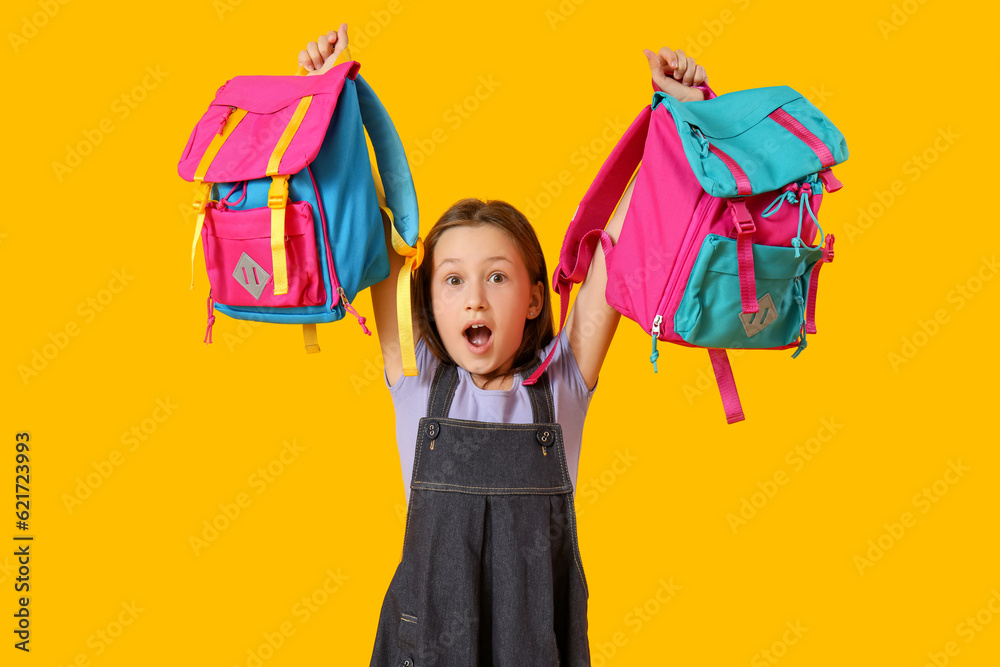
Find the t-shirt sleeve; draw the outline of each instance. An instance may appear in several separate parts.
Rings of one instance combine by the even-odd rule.
[[[588,388],[579,368],[567,335],[565,328],[552,343],[559,346],[547,372],[553,372],[553,378],[558,377],[564,389],[576,398],[584,410],[586,410],[599,383],[599,378],[593,389]],[[548,345],[544,351],[546,355],[551,348]]]
[[[418,372],[418,376],[409,376],[401,375],[394,385],[390,385],[387,375],[383,368],[383,376],[386,385],[395,403],[404,397],[412,394],[422,388],[429,390],[434,374],[440,362],[427,347],[422,336],[415,345],[415,355]]]

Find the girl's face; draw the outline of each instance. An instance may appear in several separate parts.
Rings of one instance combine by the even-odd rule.
[[[432,309],[440,337],[451,358],[474,376],[488,373],[496,369],[509,370],[522,339],[526,320],[539,316],[543,300],[544,283],[532,283],[517,247],[500,229],[488,224],[454,227],[441,234],[436,245],[431,290]]]

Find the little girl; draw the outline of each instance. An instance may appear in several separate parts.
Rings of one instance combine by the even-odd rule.
[[[396,278],[404,260],[391,250],[389,221],[384,219],[391,268],[389,278],[371,288],[374,312],[397,422],[397,440],[404,477],[410,476],[403,554],[383,602],[371,663],[372,667],[589,666],[587,588],[578,545],[573,497],[585,415],[620,316],[605,300],[606,270],[603,253],[597,252],[561,334],[555,337],[545,261],[533,228],[521,213],[505,202],[464,199],[449,207],[426,236],[424,261],[416,273],[412,303],[419,376],[403,377],[396,314]],[[710,98],[704,69],[680,51],[661,50],[658,55],[645,50],[656,86],[683,101]],[[348,43],[346,23],[300,52],[299,62],[312,73],[327,72]],[[631,184],[605,231],[616,241],[631,197]],[[521,385],[553,348],[557,348],[545,373],[535,385]]]

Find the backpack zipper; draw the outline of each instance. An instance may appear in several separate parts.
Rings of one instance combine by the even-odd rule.
[[[698,212],[697,221],[689,226],[681,247],[682,249],[679,255],[681,261],[679,265],[675,264],[671,272],[676,276],[671,284],[669,281],[665,287],[664,294],[656,309],[651,332],[653,339],[653,352],[650,359],[654,366],[654,372],[657,372],[655,358],[659,356],[656,350],[656,343],[661,332],[660,327],[664,314],[678,289],[678,285],[686,284],[677,271],[685,265],[696,245],[695,241],[704,223],[708,206],[702,206]]]
[[[331,310],[335,309],[342,299],[345,310],[356,317],[365,335],[371,335],[371,331],[365,326],[366,318],[360,315],[350,303],[345,292],[341,286],[336,275],[335,267],[329,241],[327,237],[327,226],[321,196],[310,166],[307,165],[307,170],[314,188],[322,229],[321,237],[327,258],[328,272],[332,287],[337,297],[331,299]]]
[[[662,321],[662,315],[657,314],[654,319],[651,333],[652,339],[652,352],[650,358],[651,363],[653,364],[654,372],[655,374],[657,371],[656,361],[659,355],[657,349],[657,341],[660,334],[660,325]]]

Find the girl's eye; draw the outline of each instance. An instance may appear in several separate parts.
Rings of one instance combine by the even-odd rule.
[[[448,276],[445,280],[446,284],[454,286],[460,284],[461,280],[458,276]]]
[[[498,283],[502,282],[506,280],[506,276],[500,273],[495,273],[490,276],[490,282]]]

